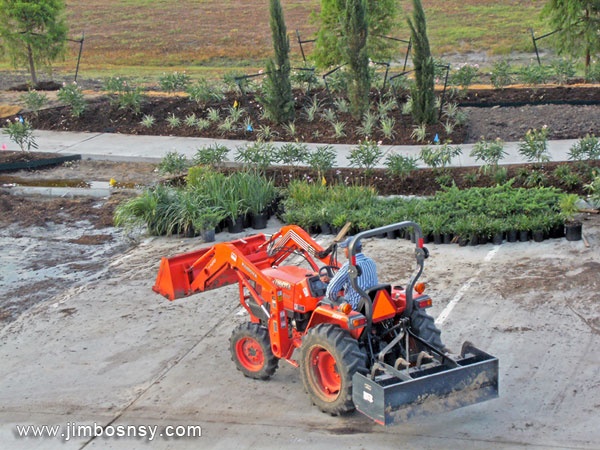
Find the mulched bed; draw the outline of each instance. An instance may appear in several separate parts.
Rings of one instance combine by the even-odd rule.
[[[201,106],[186,98],[173,96],[147,97],[143,102],[140,115],[120,108],[107,97],[90,100],[87,109],[80,118],[72,118],[68,107],[51,108],[41,111],[37,117],[32,114],[25,114],[35,128],[48,130],[102,132],[141,135],[168,135],[222,139],[256,140],[262,127],[270,127],[272,140],[326,143],[354,144],[365,138],[357,132],[360,123],[346,113],[338,113],[338,120],[345,124],[344,130],[345,136],[335,138],[333,126],[321,115],[309,123],[303,109],[309,98],[315,96],[320,100],[322,113],[330,104],[327,93],[322,89],[314,90],[308,95],[297,89],[295,93],[296,101],[296,133],[293,137],[282,127],[259,117],[261,107],[250,93],[246,104],[240,93],[229,92],[224,100]],[[583,137],[586,133],[600,134],[600,87],[563,86],[559,87],[533,89],[519,88],[470,90],[464,98],[458,95],[448,101],[473,106],[460,108],[468,113],[469,117],[467,126],[457,126],[450,135],[446,134],[443,124],[445,117],[440,123],[428,126],[425,142],[433,142],[436,133],[441,143],[448,140],[456,144],[477,141],[482,135],[491,140],[498,137],[506,141],[521,139],[528,128],[535,128],[547,124],[550,129],[549,139],[566,139]],[[226,110],[236,102],[245,107],[250,106],[254,131],[249,132],[243,128],[241,119],[234,131],[222,131],[215,122],[202,131],[184,124],[183,119],[193,114],[198,118],[207,118],[208,107],[220,110],[222,120],[227,116]],[[398,109],[388,114],[395,119],[394,137],[387,139],[378,128],[370,138],[388,145],[424,145],[412,137],[415,125],[410,115],[402,115]],[[165,120],[173,114],[182,120],[181,125],[172,129]],[[149,129],[140,123],[144,115],[153,115],[155,122]],[[380,97],[374,89],[371,94],[372,104],[376,104]],[[400,94],[399,99],[403,103],[408,95],[404,92]],[[524,105],[517,107],[497,105]]]
[[[23,114],[36,129],[63,131],[107,132],[140,135],[168,135],[222,139],[256,140],[259,136],[260,127],[265,125],[271,128],[274,140],[326,143],[356,143],[365,138],[356,132],[361,122],[353,119],[350,114],[338,113],[338,120],[345,124],[344,130],[345,136],[336,138],[331,124],[322,117],[318,117],[312,122],[308,122],[302,109],[308,98],[297,89],[296,94],[297,101],[295,126],[297,131],[295,136],[289,136],[284,127],[259,118],[259,104],[253,99],[249,98],[249,104],[254,116],[253,122],[254,132],[244,130],[240,121],[236,130],[227,132],[218,129],[218,124],[213,124],[203,131],[183,124],[184,118],[194,113],[197,118],[207,118],[207,108],[215,108],[221,110],[222,120],[226,117],[225,110],[233,105],[236,100],[240,105],[245,105],[240,94],[228,93],[225,100],[202,106],[182,97],[148,97],[143,103],[140,114],[136,114],[128,110],[120,109],[105,97],[89,102],[86,110],[80,118],[72,118],[68,107],[53,108],[40,111],[37,117],[32,114]],[[416,144],[415,139],[411,137],[415,124],[410,116],[401,114],[397,109],[389,114],[396,122],[394,138],[387,139],[380,130],[376,130],[370,138],[386,144]],[[451,135],[446,134],[442,122],[427,127],[427,140],[432,141],[437,133],[440,141],[464,142],[467,127],[457,125]],[[182,120],[182,124],[176,128],[171,128],[165,120],[173,113]],[[139,123],[144,115],[152,115],[155,119],[154,125],[148,128]],[[329,104],[324,91],[311,92],[312,96],[317,95],[323,105]],[[373,93],[373,102],[378,100],[376,93]],[[323,112],[327,108],[323,106],[319,111]]]
[[[498,105],[505,106],[513,106],[541,104],[600,104],[600,86],[594,87],[561,86],[557,87],[529,88],[485,89],[475,89],[467,91],[466,96],[457,98],[458,103],[462,106],[471,106],[490,107]]]
[[[326,183],[331,184],[342,183],[348,185],[369,185],[375,188],[380,195],[414,195],[421,196],[432,195],[443,187],[435,180],[441,173],[436,173],[431,169],[418,169],[404,179],[391,175],[386,169],[374,169],[367,176],[363,169],[342,168],[329,170],[325,175]],[[534,169],[539,171],[546,177],[546,181],[543,185],[547,187],[553,186],[568,192],[584,195],[583,185],[590,182],[589,171],[583,170],[579,163],[567,162],[551,162],[537,168],[530,164],[520,164],[501,166],[507,169],[507,181],[514,177],[513,187],[533,187],[527,185],[522,172],[530,173]],[[473,187],[489,187],[498,184],[491,176],[480,174],[479,169],[472,167],[449,168],[446,172],[457,186],[462,189]],[[313,181],[317,180],[317,176],[312,170],[302,167],[270,167],[265,171],[265,176],[274,180],[276,187],[286,187],[293,180],[302,180]],[[559,179],[554,176],[553,171],[559,166],[567,166],[580,177],[581,182],[575,186],[567,186]],[[176,176],[169,181],[175,185],[185,185],[185,176]],[[222,168],[222,172],[227,174],[239,170],[234,168]],[[587,165],[600,169],[600,161],[593,161]],[[468,178],[472,174],[479,174],[476,181]]]

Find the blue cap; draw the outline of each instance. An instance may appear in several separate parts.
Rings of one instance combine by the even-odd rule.
[[[353,237],[349,237],[344,241],[339,244],[339,247],[342,248],[349,248],[350,244],[354,238]],[[362,249],[362,245],[360,241],[357,241],[356,245],[355,243],[355,250],[356,252],[360,252]]]

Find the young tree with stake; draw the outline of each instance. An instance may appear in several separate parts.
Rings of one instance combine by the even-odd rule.
[[[354,119],[360,119],[369,107],[369,94],[371,82],[369,70],[369,59],[367,47],[368,27],[368,23],[366,15],[366,8],[364,0],[347,0],[345,12],[343,20],[343,37],[345,56],[347,62],[350,70],[351,79],[348,88],[348,96],[350,100],[351,108],[351,112]]]
[[[586,73],[589,68],[591,60],[591,56],[600,52],[600,0],[549,0],[542,10],[542,16],[546,18],[551,26],[557,30],[555,44],[559,53],[566,53],[573,57],[584,56]]]
[[[7,53],[12,63],[16,67],[24,65],[28,67],[33,84],[37,85],[37,77],[36,66],[41,65],[49,67],[51,63],[63,55],[66,47],[67,27],[62,16],[65,8],[64,2],[60,0],[0,0],[0,52]]]

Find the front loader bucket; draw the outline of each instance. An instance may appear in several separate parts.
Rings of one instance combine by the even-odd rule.
[[[399,424],[417,416],[429,415],[452,410],[498,397],[498,359],[472,346],[467,346],[467,357],[457,360],[458,367],[450,367],[444,364],[410,372],[411,379],[404,381],[388,374],[373,379],[356,372],[353,377],[353,400],[357,409],[361,412],[382,425]]]

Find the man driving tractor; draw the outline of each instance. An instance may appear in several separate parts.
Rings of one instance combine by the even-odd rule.
[[[330,280],[328,276],[322,276],[321,279],[324,283],[329,283],[326,292],[326,297],[332,301],[336,301],[339,293],[343,288],[345,300],[351,305],[353,310],[357,309],[361,297],[359,293],[355,291],[351,284],[348,272],[349,264],[349,252],[348,248],[353,238],[350,237],[343,242],[339,244],[339,247],[344,249],[344,254],[348,261],[342,265],[333,278]],[[366,256],[362,253],[362,245],[359,240],[355,245],[356,257],[356,265],[360,267],[361,273],[357,280],[359,287],[365,291],[370,288],[378,284],[375,262],[370,258]]]

